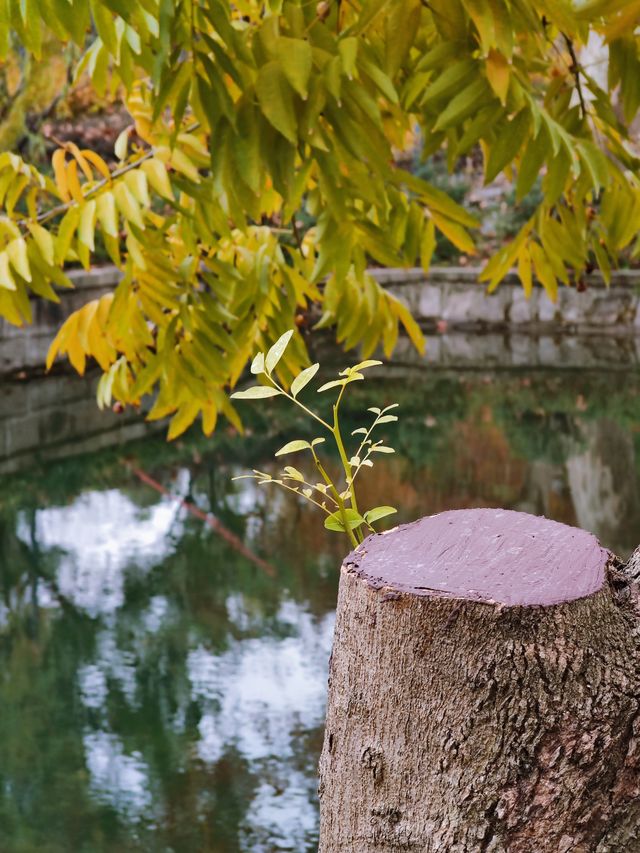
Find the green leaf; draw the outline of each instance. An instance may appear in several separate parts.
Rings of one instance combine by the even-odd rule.
[[[315,364],[303,370],[293,381],[291,385],[291,393],[293,397],[297,397],[300,392],[313,378],[316,374],[319,368],[319,363],[315,363]]]
[[[484,77],[480,77],[475,79],[452,99],[439,115],[434,127],[434,131],[443,130],[458,125],[493,97]]]
[[[297,91],[305,101],[308,96],[308,85],[312,67],[312,52],[310,44],[305,40],[285,37],[280,37],[279,42],[279,51],[278,56],[283,72],[293,89]]]
[[[338,44],[338,48],[342,63],[343,68],[345,73],[350,80],[354,77],[356,69],[356,62],[358,47],[358,39],[355,37],[348,37],[340,40]]]
[[[364,513],[364,518],[366,522],[370,524],[380,519],[388,516],[397,512],[397,511],[394,507],[383,505],[374,508]]]
[[[370,452],[376,452],[390,454],[395,453],[395,450],[393,448],[383,445],[375,445],[370,448]]]
[[[256,91],[261,110],[269,122],[294,145],[297,141],[297,123],[293,103],[294,92],[279,62],[271,61],[261,67],[256,83]]]
[[[230,395],[232,399],[261,399],[280,395],[282,392],[275,388],[268,386],[254,386],[245,390],[236,392]]]
[[[279,449],[275,454],[275,456],[279,456],[312,448],[312,444],[305,440],[294,440],[289,442]]]
[[[485,172],[485,183],[490,183],[499,173],[506,166],[512,161],[520,149],[528,133],[530,121],[530,115],[528,109],[522,109],[513,120],[504,126],[499,126],[497,140],[490,146],[488,159]]]
[[[540,170],[549,150],[549,138],[546,132],[541,132],[529,141],[521,158],[520,165],[518,171],[516,190],[516,199],[519,201],[528,193],[533,186],[540,172]]]
[[[346,532],[343,522],[341,513],[337,511],[326,517],[324,525],[327,529],[338,532]],[[347,508],[344,511],[348,530],[352,530],[359,527],[365,523],[365,519],[353,509]]]
[[[294,333],[294,330],[287,330],[276,342],[269,350],[266,356],[265,363],[265,367],[267,374],[272,374],[271,373],[277,365],[281,358]]]

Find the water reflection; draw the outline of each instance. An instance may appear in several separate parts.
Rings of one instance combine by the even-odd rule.
[[[300,428],[275,406],[258,413],[245,439],[221,433],[210,443],[194,435],[174,446],[155,439],[31,469],[4,482],[0,495],[0,796],[0,851],[210,851],[224,853],[316,850],[317,824],[315,768],[320,745],[338,566],[344,549],[340,538],[325,533],[313,511],[288,494],[229,479],[251,466],[267,467],[274,449]],[[405,384],[382,382],[357,399],[358,408],[399,400],[404,415],[393,437],[399,452],[363,482],[366,502],[397,504],[401,521],[452,507],[501,505],[544,514],[594,530],[610,548],[627,553],[640,541],[639,461],[637,424],[639,383],[636,375],[439,376]],[[132,474],[134,467],[149,473],[165,490],[214,516],[275,568],[275,578],[237,552],[174,499],[157,492]]]

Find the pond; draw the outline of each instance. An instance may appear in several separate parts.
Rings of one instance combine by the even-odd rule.
[[[339,567],[345,548],[339,536],[325,531],[314,512],[291,496],[230,478],[252,467],[269,468],[273,452],[284,441],[307,433],[282,405],[246,406],[248,433],[241,438],[222,428],[211,441],[194,431],[173,445],[128,420],[106,419],[104,430],[88,425],[81,445],[71,407],[92,407],[90,381],[51,376],[39,390],[30,383],[0,385],[0,423],[7,434],[26,394],[43,400],[33,433],[40,449],[6,451],[0,497],[0,849],[4,851],[88,851],[313,852],[317,847],[316,765],[321,745],[327,672]],[[396,505],[399,522],[450,508],[497,505],[524,510],[590,529],[618,554],[628,554],[640,540],[640,383],[637,370],[572,370],[436,371],[392,365],[388,373],[356,390],[347,420],[352,430],[367,406],[399,402],[400,424],[389,426],[388,436],[398,453],[381,461],[362,483],[365,502]],[[50,390],[62,381],[68,396]]]

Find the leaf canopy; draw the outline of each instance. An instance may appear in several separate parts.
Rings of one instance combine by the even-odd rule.
[[[65,323],[52,345],[49,361],[64,354],[80,372],[91,357],[102,367],[101,400],[137,404],[144,394],[154,399],[150,418],[172,417],[172,437],[200,417],[208,433],[221,415],[241,424],[228,395],[257,351],[267,351],[313,302],[323,309],[318,328],[331,328],[345,349],[359,347],[365,361],[380,347],[389,356],[402,327],[419,350],[425,341],[408,308],[371,277],[367,265],[429,267],[438,233],[471,255],[476,218],[445,194],[403,169],[394,155],[407,150],[420,134],[426,155],[442,150],[451,168],[476,145],[482,153],[487,180],[503,172],[513,179],[520,199],[542,178],[542,200],[518,235],[489,261],[481,277],[492,291],[514,266],[528,295],[537,278],[552,298],[594,264],[607,279],[622,250],[639,255],[640,161],[629,130],[640,108],[640,3],[505,0],[420,3],[416,0],[374,0],[318,5],[297,0],[227,2],[88,0],[0,0],[0,62],[16,48],[38,61],[51,40],[75,58],[75,80],[86,74],[98,92],[124,91],[132,123],[117,139],[112,166],[95,152],[64,143],[53,153],[51,175],[9,151],[0,152],[0,315],[17,325],[30,321],[30,296],[57,300],[56,290],[71,285],[64,271],[70,265],[90,266],[100,243],[123,274],[115,293],[84,306]],[[288,387],[309,363],[303,336],[296,332],[285,356],[265,365]],[[604,75],[587,63],[585,45],[600,42]]]

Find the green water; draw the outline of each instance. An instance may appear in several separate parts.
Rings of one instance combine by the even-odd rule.
[[[340,537],[325,532],[314,513],[286,495],[229,479],[251,466],[267,467],[273,450],[301,431],[277,404],[259,408],[244,439],[223,431],[209,442],[194,434],[169,447],[159,436],[105,448],[74,457],[74,440],[58,441],[56,462],[27,455],[0,487],[0,851],[83,851],[297,851],[317,849],[316,763],[321,745],[327,669],[339,564],[344,548]],[[396,504],[400,521],[450,508],[500,505],[546,515],[593,530],[612,549],[627,554],[640,540],[640,461],[638,424],[640,383],[636,372],[608,373],[581,373],[439,375],[372,383],[360,406],[400,401],[401,423],[387,434],[398,450],[362,482],[366,502]],[[211,526],[139,477],[141,471],[174,495],[216,517],[270,566],[261,568],[226,543]]]

